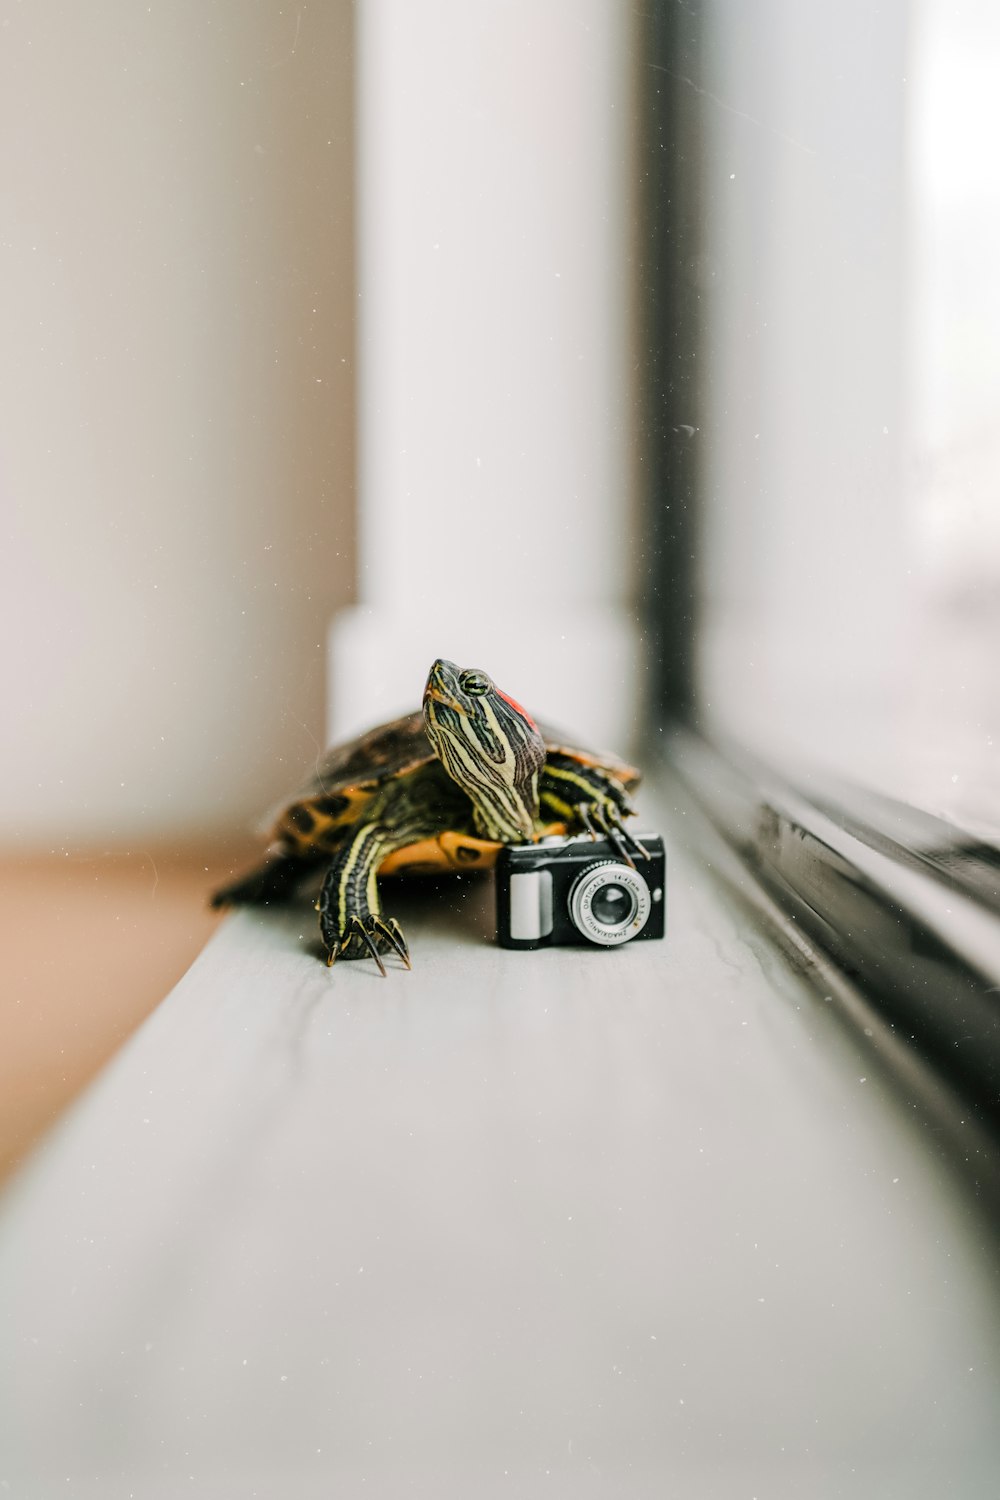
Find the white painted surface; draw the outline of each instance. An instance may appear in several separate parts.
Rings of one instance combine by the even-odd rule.
[[[630,351],[632,203],[630,13],[608,0],[516,0],[500,5],[451,0],[369,0],[359,8],[358,139],[359,223],[359,596],[362,607],[333,631],[331,698],[333,737],[414,702],[431,659],[441,654],[486,667],[519,696],[535,692],[541,657],[557,687],[538,697],[539,709],[612,740],[628,735],[637,699],[635,623],[630,614],[630,550],[634,524]]]
[[[316,6],[189,0],[136,5],[124,0],[0,3],[0,703],[0,840],[51,847],[86,840],[99,847],[239,828],[297,779],[323,732],[326,624],[331,613],[352,595],[354,538],[352,5],[346,0]]]
[[[486,670],[502,688],[541,719],[582,738],[584,743],[629,754],[639,733],[643,663],[633,610],[598,602],[585,610],[535,605],[516,590],[472,580],[470,584],[477,601],[475,612],[418,610],[408,617],[402,611],[354,607],[338,615],[330,632],[329,738],[333,743],[419,705],[429,666],[439,656]]]
[[[999,1464],[1000,1327],[991,1244],[862,1047],[678,847],[670,825],[669,940],[615,952],[504,953],[491,943],[489,888],[443,884],[390,900],[411,938],[415,969],[380,979],[366,963],[326,968],[309,953],[313,914],[235,918],[52,1138],[6,1198],[0,1223],[0,1476],[13,1500],[173,1500],[179,1493],[209,1500],[324,1500],[331,1495],[641,1497],[983,1500]]]

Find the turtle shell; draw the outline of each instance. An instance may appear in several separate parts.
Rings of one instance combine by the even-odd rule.
[[[307,783],[278,816],[271,835],[286,851],[299,855],[333,852],[343,839],[346,829],[361,818],[373,795],[388,781],[413,774],[438,758],[425,731],[422,711],[417,711],[377,727],[352,740],[329,750]],[[461,829],[452,829],[391,854],[383,863],[379,873],[420,873],[446,869],[490,868],[502,846],[499,842],[479,838]],[[639,783],[640,772],[613,754],[583,749],[572,738],[541,723],[537,724],[548,751],[609,772],[630,791]],[[555,823],[544,826],[538,837],[565,832],[565,824]]]
[[[313,850],[332,851],[342,840],[345,828],[359,819],[375,792],[387,781],[411,774],[437,758],[424,729],[422,712],[418,711],[377,727],[348,742],[330,749],[297,795],[284,807],[273,826],[272,837],[299,855]]]

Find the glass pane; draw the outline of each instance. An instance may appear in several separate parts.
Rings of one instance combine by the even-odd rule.
[[[914,29],[909,154],[910,171],[911,361],[910,368],[911,451],[906,496],[907,550],[912,562],[917,621],[913,736],[925,756],[925,775],[955,817],[1000,830],[998,755],[1000,748],[1000,222],[1000,178],[995,167],[1000,134],[1000,15],[990,0],[922,0]]]
[[[734,734],[781,761],[830,767],[986,833],[1000,833],[996,759],[1000,735],[1000,279],[1000,182],[994,161],[1000,123],[1000,19],[983,0],[929,0],[877,9],[853,0],[833,11],[769,0],[749,13],[733,0],[715,0],[705,8],[705,43],[696,79],[703,145],[700,283],[702,293],[699,704],[708,728]]]

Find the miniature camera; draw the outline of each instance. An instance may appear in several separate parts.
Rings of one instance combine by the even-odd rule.
[[[665,929],[665,852],[662,838],[649,834],[636,835],[650,857],[635,856],[635,868],[623,863],[608,840],[592,840],[589,835],[545,838],[538,843],[506,847],[500,853],[496,864],[497,938],[500,945],[514,950],[586,942],[609,948],[634,940],[663,938]]]

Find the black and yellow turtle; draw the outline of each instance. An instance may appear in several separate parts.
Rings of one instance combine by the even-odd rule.
[[[631,865],[628,844],[645,853],[624,827],[623,817],[634,814],[628,794],[639,782],[639,771],[612,755],[586,750],[539,724],[483,672],[438,659],[429,672],[421,710],[381,726],[329,752],[306,787],[279,814],[266,862],[247,876],[215,893],[212,905],[267,904],[285,899],[308,877],[328,865],[316,907],[328,962],[371,955],[384,975],[381,953],[394,950],[409,968],[408,949],[396,919],[383,916],[376,875],[491,868],[501,847],[554,834],[587,832],[607,838],[621,858]]]

